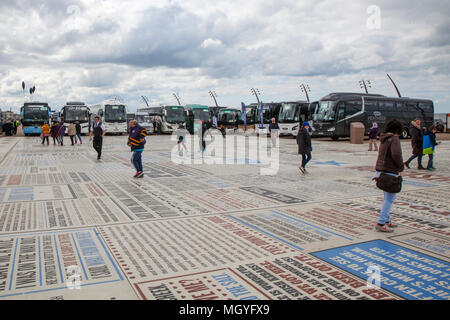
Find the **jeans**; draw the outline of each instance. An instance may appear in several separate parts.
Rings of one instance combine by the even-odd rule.
[[[81,144],[82,142],[81,135],[79,132],[77,135],[78,139],[80,142]]]
[[[386,223],[390,222],[390,213],[391,209],[396,197],[396,193],[392,193],[384,192],[384,198],[380,212],[379,218],[378,220],[378,224],[383,225]],[[386,174],[398,177],[398,175],[390,173],[386,173]],[[378,172],[377,173],[378,176],[382,173]]]
[[[142,151],[131,151],[133,152],[132,156],[131,161],[136,169],[137,172],[141,172],[143,171],[142,160]]]
[[[305,154],[302,154],[302,167],[305,168],[306,164],[311,160],[312,156],[311,157],[311,152],[309,152]]]
[[[421,154],[419,155],[413,155],[409,158],[407,162],[409,166],[409,164],[410,162],[416,158],[418,158],[418,166],[422,166],[422,156]]]
[[[427,169],[429,169],[433,167],[433,161],[434,155],[432,154],[428,154],[429,158],[428,162]]]

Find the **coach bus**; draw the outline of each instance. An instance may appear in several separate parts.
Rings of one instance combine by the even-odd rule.
[[[20,108],[20,114],[24,135],[26,136],[34,134],[40,135],[42,132],[40,127],[45,123],[49,123],[51,114],[51,109],[48,105],[48,103],[42,102],[27,102]]]
[[[241,110],[229,108],[225,108],[225,109],[220,110],[217,117],[218,119],[218,125],[220,128],[223,124],[223,127],[227,130],[228,130],[232,129],[233,131],[237,129],[241,126],[243,125],[242,114]]]
[[[261,106],[257,106],[256,111],[255,127],[255,131],[257,135],[262,134],[266,134],[269,132],[268,127],[274,117],[278,121],[280,109],[281,109],[281,103],[277,103],[271,102],[273,103],[263,103],[262,114],[261,113]]]
[[[100,103],[93,105],[89,106],[91,114],[90,125],[93,121],[93,117],[99,116],[105,127],[107,133],[123,134],[127,134],[127,107],[122,103],[116,100],[107,100]]]
[[[154,128],[153,129],[155,133],[158,130],[159,133],[171,133],[177,130],[180,124],[186,123],[186,117],[183,105],[181,106],[162,105],[157,107],[150,107],[137,109],[138,112],[147,112],[149,117],[151,117]]]
[[[350,137],[350,124],[353,122],[360,122],[364,124],[365,128],[365,134],[368,135],[373,122],[377,122],[381,133],[384,129],[386,122],[394,118],[402,122],[403,126],[402,138],[409,138],[409,129],[411,121],[415,119],[420,119],[423,127],[427,127],[433,124],[434,118],[434,106],[431,100],[408,98],[392,98],[377,94],[343,93],[331,93],[321,99],[313,117],[314,123],[314,136],[331,137],[334,141],[341,137]]]
[[[280,135],[288,135],[297,136],[298,131],[299,127],[299,123],[309,120],[310,114],[310,104],[306,101],[297,101],[295,102],[282,102],[280,111],[278,121],[280,129]]]
[[[201,126],[201,121],[207,122],[211,117],[210,111],[208,106],[204,105],[196,104],[190,104],[184,106],[186,113],[186,129],[192,134],[198,131]]]
[[[61,119],[66,123],[74,123],[79,122],[81,129],[81,134],[89,134],[89,129],[90,111],[88,107],[86,106],[84,102],[67,102],[61,110]]]

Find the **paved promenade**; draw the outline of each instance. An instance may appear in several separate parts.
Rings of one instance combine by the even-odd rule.
[[[404,184],[392,211],[392,220],[399,225],[391,235],[374,231],[383,195],[371,180],[377,153],[367,151],[368,141],[363,145],[351,145],[349,141],[313,140],[313,158],[308,166],[309,174],[303,176],[298,168],[300,159],[294,138],[281,138],[276,175],[261,175],[262,170],[272,164],[244,152],[234,155],[234,164],[178,164],[183,158],[171,155],[176,143],[168,136],[149,136],[143,156],[145,178],[135,180],[125,136],[105,136],[102,161],[98,162],[91,143],[85,137],[83,145],[70,146],[70,138],[65,137],[65,146],[41,145],[38,137],[0,137],[0,299],[297,299],[450,299],[450,141],[444,141],[437,148],[434,172],[416,170],[417,162],[404,172]],[[404,159],[411,154],[410,140],[402,141]],[[199,160],[198,146],[195,142],[190,156]],[[217,156],[205,155],[204,161],[211,163]]]

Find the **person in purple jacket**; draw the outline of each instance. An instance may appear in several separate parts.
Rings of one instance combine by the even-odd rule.
[[[372,126],[369,133],[369,147],[368,151],[372,151],[372,145],[374,145],[374,151],[378,151],[377,141],[378,129],[378,124],[375,122],[373,122]]]
[[[64,121],[61,121],[58,128],[58,142],[59,142],[61,146],[63,146],[63,142],[65,133],[66,131],[66,127],[64,123]]]
[[[144,176],[142,162],[142,153],[144,150],[144,146],[146,142],[145,138],[148,134],[146,129],[140,126],[136,120],[132,120],[130,123],[130,131],[128,139],[128,146],[130,147],[133,154],[131,160],[133,164],[137,171],[133,178],[141,178]]]

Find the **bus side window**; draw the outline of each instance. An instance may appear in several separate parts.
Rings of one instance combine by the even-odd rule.
[[[344,119],[345,117],[345,105],[342,101],[340,104],[339,102],[337,114],[337,119],[338,121]]]
[[[362,104],[360,100],[356,101],[348,101],[345,103],[346,111],[346,116],[352,115],[362,110]]]

